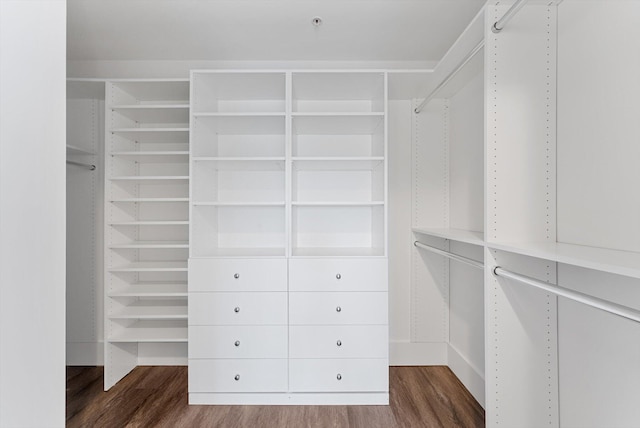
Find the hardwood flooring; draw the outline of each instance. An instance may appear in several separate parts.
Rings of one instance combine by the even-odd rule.
[[[484,427],[484,411],[481,407],[447,367],[390,367],[390,406],[189,406],[187,394],[187,367],[138,367],[107,392],[103,391],[103,367],[67,367],[67,404],[66,409],[67,427],[167,427],[277,428],[330,427],[342,428],[443,427]]]

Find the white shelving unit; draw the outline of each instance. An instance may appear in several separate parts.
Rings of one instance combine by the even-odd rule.
[[[486,31],[485,12],[481,11],[445,55],[434,71],[431,82],[421,96],[431,98],[418,114],[413,114],[412,174],[413,188],[412,228],[414,241],[482,263],[484,243],[484,135],[485,89],[484,74],[485,54],[482,45]],[[415,315],[414,342],[429,344],[429,358],[433,364],[447,364],[479,402],[485,404],[485,370],[483,272],[457,260],[452,260],[415,245],[412,249],[412,311]],[[422,98],[414,101],[414,107],[420,105]]]
[[[193,352],[190,356],[190,402],[194,404],[388,403],[388,376],[387,339],[386,221],[387,199],[386,127],[386,76],[385,72],[229,71],[193,71],[191,130],[191,240],[189,274],[189,329],[194,333]],[[312,295],[346,308],[342,320],[329,313],[318,313],[310,319],[315,329],[351,342],[346,332],[358,325],[364,337],[372,340],[385,336],[375,352],[363,356],[361,351],[323,350],[333,359],[317,360],[298,349],[303,343],[288,343],[289,329],[303,336],[309,322],[296,323],[289,315],[306,313],[314,309],[307,298]],[[355,293],[327,293],[320,287],[306,285],[315,277],[340,278],[345,274],[342,290]],[[259,330],[269,326],[274,343],[258,345]],[[312,263],[302,274],[291,263]],[[381,275],[361,280],[373,271]],[[370,300],[376,304],[368,308],[364,303]],[[340,383],[343,373],[350,381]]]
[[[109,388],[138,364],[185,364],[187,351],[187,285],[189,173],[189,80],[171,80],[120,80],[107,82],[106,104],[105,237],[105,390]]]

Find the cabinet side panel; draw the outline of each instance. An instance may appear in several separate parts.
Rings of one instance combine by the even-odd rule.
[[[500,251],[485,249],[486,377],[486,426],[529,427],[559,427],[558,408],[558,378],[557,297],[511,280],[497,277],[492,273],[495,266],[551,283],[556,282],[556,268],[555,263]]]
[[[485,58],[487,80],[485,97],[487,109],[486,144],[486,190],[487,196],[485,237],[487,241],[516,241],[556,242],[555,205],[555,115],[556,6],[526,5],[501,33],[495,34],[487,30]],[[490,6],[488,12],[487,29],[506,12],[506,6]]]
[[[640,114],[640,57],[637,53],[640,48],[640,3],[631,1],[565,1],[558,10],[558,241],[568,243],[640,252],[640,198],[638,194],[640,150],[640,123],[637,118]],[[593,31],[604,22],[616,22],[608,31]]]

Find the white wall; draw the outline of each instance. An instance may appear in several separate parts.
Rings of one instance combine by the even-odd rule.
[[[64,426],[65,420],[65,112],[66,1],[62,0],[1,0],[0,5],[0,410],[0,427]]]

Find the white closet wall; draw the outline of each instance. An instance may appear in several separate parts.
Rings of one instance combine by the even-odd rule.
[[[104,115],[104,82],[67,80],[67,160],[80,163],[84,165],[67,164],[67,230],[66,331],[66,365],[101,365],[103,361],[103,258],[102,254],[103,218],[103,203]],[[96,169],[91,170],[92,164]]]

